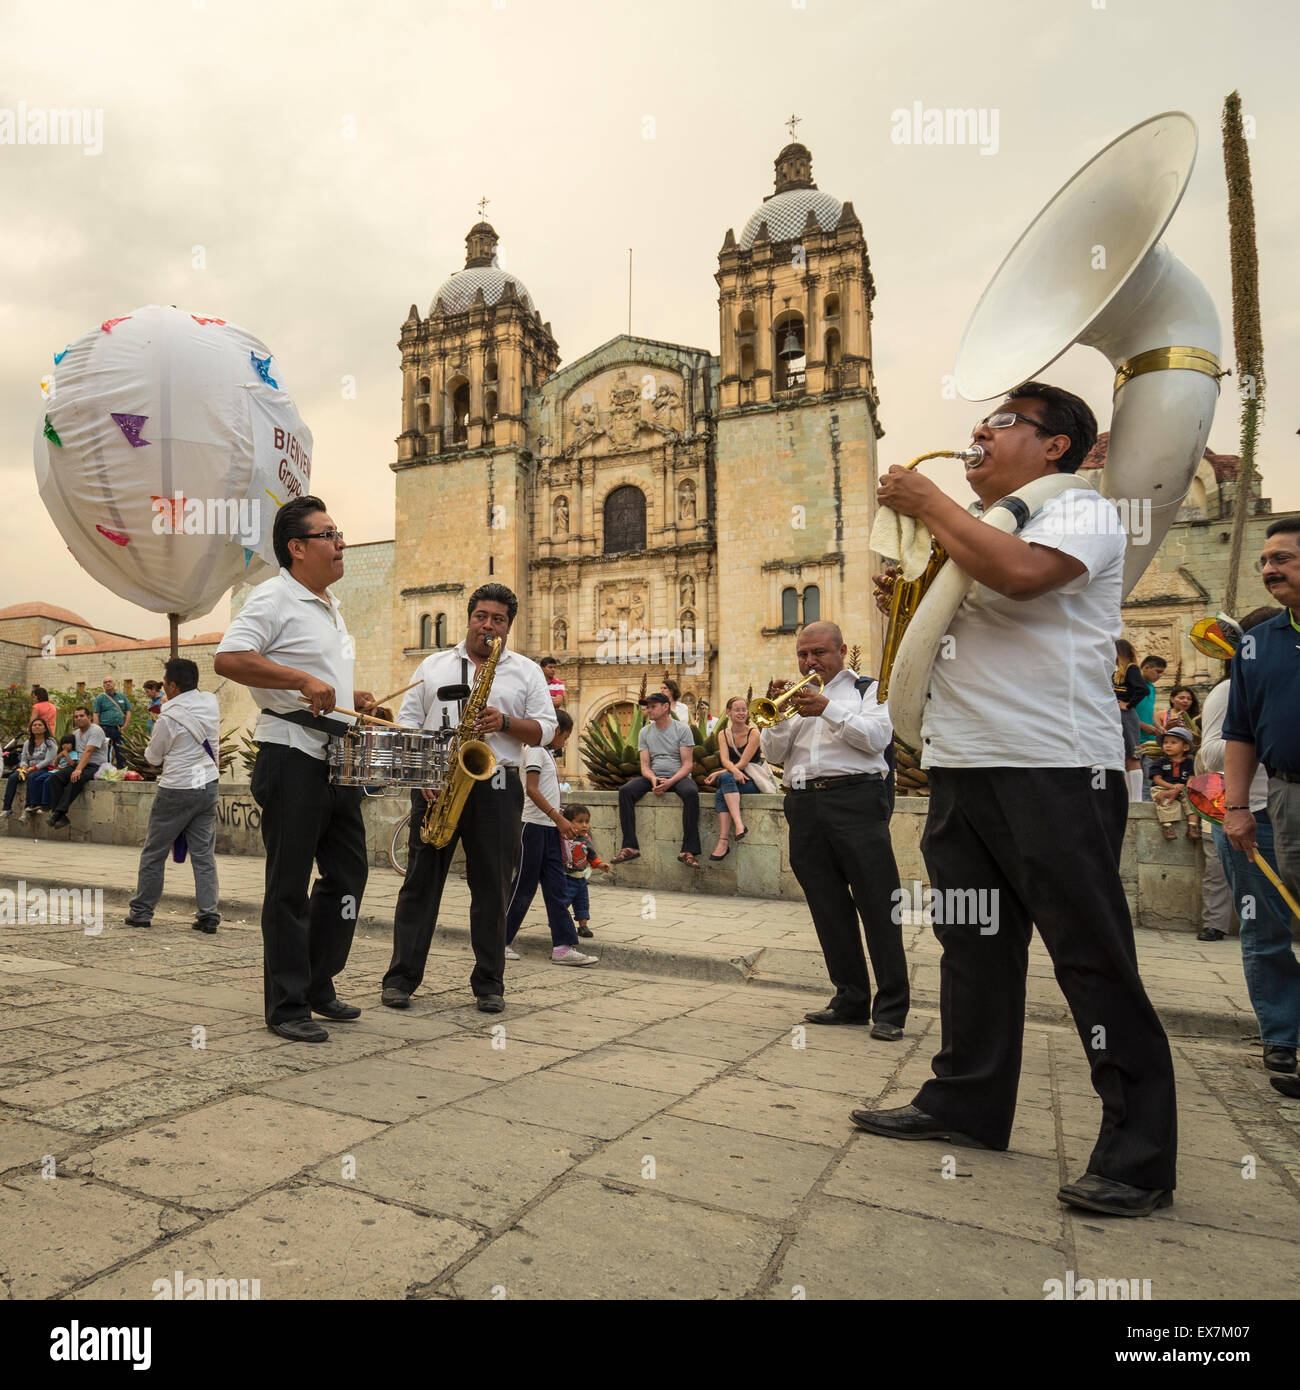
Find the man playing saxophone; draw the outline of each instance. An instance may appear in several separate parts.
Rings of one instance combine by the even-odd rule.
[[[426,658],[415,672],[418,683],[405,695],[397,721],[406,728],[454,729],[460,720],[460,697],[452,698],[446,687],[460,687],[467,697],[477,674],[492,655],[494,641],[500,644],[486,704],[474,724],[474,737],[485,740],[498,760],[492,776],[473,783],[450,841],[443,848],[424,842],[420,832],[428,805],[438,794],[432,791],[412,792],[408,867],[395,910],[393,957],[382,984],[382,1004],[405,1009],[423,977],[445,882],[458,839],[464,842],[470,897],[470,935],[476,963],[469,982],[481,1012],[497,1013],[503,1011],[506,909],[521,843],[523,790],[519,772],[524,745],[543,746],[555,735],[556,716],[545,678],[536,663],[505,648],[519,606],[515,593],[500,583],[480,585],[467,601],[467,636],[456,646]]]
[[[1036,924],[1083,1043],[1103,1109],[1100,1133],[1084,1175],[1058,1192],[1061,1202],[1110,1214],[1140,1217],[1169,1204],[1175,1183],[1176,1126],[1174,1078],[1168,1042],[1139,977],[1131,918],[1118,869],[1127,813],[1122,733],[1110,679],[1120,614],[1126,539],[1115,508],[1085,483],[1060,493],[1035,514],[1015,493],[1048,474],[1074,473],[1096,440],[1096,420],[1084,401],[1058,388],[1027,381],[972,431],[984,454],[967,464],[966,476],[984,509],[1009,498],[1020,525],[1016,535],[983,523],[922,475],[894,467],[880,480],[879,503],[921,520],[972,584],[947,629],[940,659],[934,662],[921,718],[922,764],[930,774],[930,803],[922,847],[938,911],[933,929],[941,945],[941,1048],[913,1105],[853,1113],[854,1124],[871,1133],[902,1139],[939,1139],[1008,1148],[1021,1068],[1028,948]],[[995,907],[974,922],[955,909],[973,897]]]

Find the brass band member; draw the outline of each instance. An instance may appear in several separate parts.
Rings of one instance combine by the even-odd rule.
[[[1118,871],[1128,807],[1121,726],[1111,681],[1120,617],[1126,539],[1114,506],[1085,483],[1050,502],[1012,535],[983,524],[924,475],[893,467],[880,482],[879,502],[920,519],[974,584],[948,629],[945,658],[935,662],[921,729],[931,791],[922,848],[938,907],[934,931],[941,945],[941,1048],[914,1103],[897,1109],[852,1112],[858,1127],[887,1137],[971,1142],[1006,1150],[1011,1135],[1021,1064],[1028,950],[1034,924],[1040,931],[1081,1037],[1103,1110],[1100,1133],[1083,1178],[1060,1189],[1061,1201],[1100,1212],[1139,1217],[1170,1203],[1175,1182],[1176,1124],[1174,1079],[1168,1042],[1139,977],[1131,918]],[[984,456],[967,467],[966,478],[985,508],[1047,473],[1075,471],[1096,440],[1096,420],[1084,401],[1055,387],[1025,382],[972,433]],[[888,574],[875,577],[882,594],[893,581]]]
[[[445,882],[458,839],[464,842],[470,897],[470,933],[476,963],[469,982],[481,1011],[495,1013],[503,1011],[507,905],[521,845],[523,792],[519,770],[525,745],[544,746],[553,738],[557,722],[545,675],[534,661],[503,648],[518,610],[517,596],[501,583],[487,583],[472,593],[467,604],[468,631],[462,643],[424,659],[415,672],[420,683],[405,694],[397,721],[404,726],[432,730],[459,723],[459,702],[439,700],[437,690],[450,686],[473,687],[476,670],[490,657],[493,638],[502,643],[486,706],[475,724],[475,736],[487,741],[498,761],[492,777],[473,783],[451,840],[442,850],[422,840],[419,831],[432,791],[412,793],[408,866],[395,911],[393,957],[383,981],[382,1004],[405,1009],[423,977]]]
[[[342,733],[349,722],[325,718],[348,697],[360,712],[375,707],[371,693],[353,690],[354,644],[329,585],[344,575],[344,541],[318,497],[304,496],[281,506],[274,520],[273,543],[281,573],[255,587],[223,638],[214,661],[215,674],[246,685],[262,711],[253,733],[259,749],[251,780],[251,792],[261,809],[261,831],[267,856],[262,925],[264,945],[265,1013],[268,1028],[293,1041],[324,1042],[329,1033],[310,1017],[313,1012],[340,1022],[357,1018],[361,1011],[338,1000],[333,980],[346,965],[368,873],[360,789],[330,783],[326,756],[329,733]],[[322,873],[308,896],[313,859]],[[307,709],[295,693],[308,697]]]
[[[783,765],[791,867],[804,891],[835,993],[827,1008],[804,1015],[814,1024],[872,1024],[872,1037],[893,1041],[902,1037],[909,1005],[909,985],[897,895],[899,879],[889,834],[891,808],[886,753],[894,738],[887,705],[876,702],[876,682],[861,679],[843,664],[848,649],[836,624],[816,621],[801,631],[795,647],[801,676],[815,671],[823,683],[820,694],[810,683],[788,697],[798,715],[761,731],[763,757]],[[859,917],[878,988],[873,1000]]]

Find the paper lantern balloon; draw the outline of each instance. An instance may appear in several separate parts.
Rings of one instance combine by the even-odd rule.
[[[97,581],[145,609],[186,618],[208,612],[232,585],[275,564],[271,530],[278,507],[309,490],[312,437],[293,404],[279,362],[258,338],[221,318],[201,317],[173,307],[151,306],[105,321],[56,354],[34,445],[39,494],[75,558]]]

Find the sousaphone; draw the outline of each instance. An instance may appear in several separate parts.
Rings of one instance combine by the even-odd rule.
[[[1019,238],[987,286],[966,327],[956,361],[956,386],[964,398],[981,401],[1000,398],[1024,380],[1036,378],[1076,342],[1102,350],[1116,370],[1109,447],[1099,490],[1120,505],[1121,520],[1140,516],[1148,537],[1141,544],[1130,536],[1124,570],[1124,594],[1131,590],[1150,562],[1177,514],[1204,451],[1219,391],[1220,327],[1212,301],[1199,280],[1159,241],[1183,196],[1196,158],[1196,124],[1183,112],[1167,112],[1141,122],[1109,144],[1066,183]],[[970,586],[969,577],[949,561],[936,575],[902,638],[890,685],[889,704],[899,740],[918,749],[925,698],[939,645]],[[1079,481],[1050,474],[983,512],[983,521],[1012,533],[1049,500]]]

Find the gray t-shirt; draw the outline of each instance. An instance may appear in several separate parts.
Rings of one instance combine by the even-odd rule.
[[[679,748],[694,746],[694,737],[690,728],[679,721],[670,720],[666,729],[661,731],[652,723],[646,724],[639,733],[638,748],[649,751],[652,771],[659,777],[671,777],[679,771],[682,765]]]
[[[88,767],[95,767],[105,762],[107,739],[102,726],[92,724],[84,731],[74,730],[76,742],[75,749],[78,761],[88,745],[92,748],[88,762]]]

